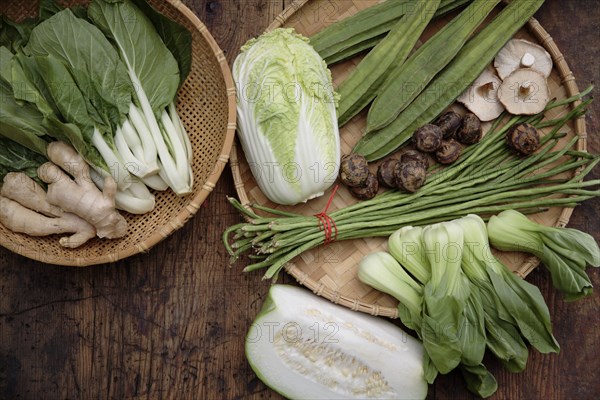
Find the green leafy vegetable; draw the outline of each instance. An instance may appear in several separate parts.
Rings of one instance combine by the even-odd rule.
[[[180,74],[177,62],[146,15],[129,0],[115,1],[93,0],[88,9],[88,16],[115,44],[120,58],[126,66],[128,75],[135,88],[134,99],[137,105],[141,108],[141,112],[137,112],[144,120],[149,132],[149,136],[142,130],[140,138],[144,147],[149,152],[144,155],[145,161],[151,165],[153,159],[152,150],[157,151],[160,162],[163,166],[162,176],[173,190],[179,194],[186,194],[192,191],[193,176],[185,137],[180,136],[177,126],[181,126],[178,118],[174,121],[167,108],[174,101],[180,81]],[[155,148],[151,150],[150,138],[154,142]]]
[[[293,205],[321,195],[331,186],[338,174],[340,154],[339,136],[336,113],[336,99],[333,89],[331,75],[324,62],[309,44],[307,39],[289,29],[276,29],[250,41],[244,45],[233,66],[233,74],[238,90],[238,130],[243,149],[262,192],[275,203]]]
[[[192,38],[191,33],[183,26],[168,18],[163,14],[154,9],[146,0],[133,0],[134,4],[149,18],[157,32],[166,46],[177,61],[179,67],[180,81],[180,86],[182,85],[191,70],[192,56],[191,46]]]
[[[47,162],[46,158],[37,153],[32,151],[26,147],[6,138],[0,137],[0,186],[3,179],[9,172],[22,172],[38,182],[40,184],[44,184],[37,178],[37,170],[39,166]]]
[[[462,226],[466,236],[473,249],[473,258],[470,268],[464,269],[467,274],[476,275],[476,282],[487,280],[483,274],[487,274],[487,279],[491,284],[496,297],[506,310],[501,317],[514,322],[524,337],[537,349],[543,353],[558,352],[559,347],[552,334],[552,330],[549,311],[538,288],[514,274],[491,253],[485,224],[481,218],[475,215],[470,215],[456,222]],[[474,274],[470,269],[480,268],[479,274]]]
[[[545,226],[534,222],[517,211],[507,210],[497,215],[492,217],[488,223],[488,232],[491,244],[500,250],[513,251],[523,251],[533,254],[540,259],[550,272],[554,286],[565,293],[567,301],[572,301],[590,295],[592,291],[592,284],[585,270],[587,264],[596,267],[600,267],[600,248],[592,236],[588,234],[575,229]]]

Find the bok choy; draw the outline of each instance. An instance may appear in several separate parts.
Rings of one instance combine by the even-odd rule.
[[[455,368],[460,368],[470,390],[485,398],[494,393],[498,384],[482,363],[486,348],[490,350],[510,372],[521,372],[525,367],[529,355],[525,340],[542,353],[558,352],[559,347],[552,333],[549,311],[539,290],[514,274],[491,253],[485,222],[477,215],[469,215],[462,218],[423,227],[404,227],[394,232],[388,239],[388,252],[378,252],[365,256],[359,265],[359,280],[399,300],[398,315],[405,326],[414,330],[423,342],[426,351],[424,360],[425,376],[431,384],[439,373],[446,373]]]
[[[127,74],[136,90],[132,94],[132,101],[129,105],[129,115],[138,132],[142,150],[136,145],[129,154],[125,144],[137,143],[137,137],[126,123],[122,130],[122,147],[130,162],[144,161],[149,170],[141,176],[144,178],[156,171],[155,164],[160,165],[160,176],[177,194],[186,194],[191,192],[193,181],[189,151],[186,145],[187,137],[182,130],[182,125],[172,105],[180,82],[180,74],[177,62],[173,55],[162,41],[151,21],[130,0],[118,1],[93,0],[88,9],[88,16],[114,44],[127,70]]]
[[[590,295],[592,291],[592,284],[585,270],[587,264],[596,267],[600,267],[600,250],[598,244],[592,236],[576,229],[544,226],[533,221],[517,211],[513,210],[506,210],[497,215],[490,218],[487,227],[491,244],[500,250],[513,251],[525,251],[538,257],[551,273],[552,281],[555,287],[565,293],[565,300],[572,301]]]
[[[41,0],[38,18],[18,24],[3,18],[0,27],[0,89],[5,102],[0,113],[1,135],[41,155],[45,155],[47,143],[58,140],[71,144],[93,168],[92,177],[99,187],[108,174],[114,177],[119,189],[115,200],[119,208],[134,213],[149,212],[154,206],[154,197],[148,189],[165,190],[170,187],[176,194],[183,195],[191,192],[193,183],[191,143],[176,110],[175,97],[191,68],[191,35],[186,29],[159,13],[143,0],[92,1],[89,7],[64,8],[51,0]]]

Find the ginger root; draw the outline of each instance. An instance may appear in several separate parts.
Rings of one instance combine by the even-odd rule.
[[[58,207],[49,203],[46,198],[46,193],[40,185],[24,173],[12,172],[6,175],[1,189],[0,190],[0,195],[18,202],[21,205],[29,209],[50,217],[62,217],[63,211]]]
[[[64,213],[61,217],[55,218],[47,217],[23,206],[17,202],[0,195],[0,221],[5,227],[14,232],[23,233],[32,236],[45,236],[53,234],[70,233],[76,232],[72,236],[60,238],[59,243],[64,247],[71,248],[75,248],[83,244],[96,236],[96,231],[94,227],[82,219],[75,215],[70,213]]]
[[[5,177],[0,196],[0,223],[13,232],[23,233],[33,236],[45,236],[53,234],[75,233],[69,237],[63,237],[58,241],[63,247],[76,248],[96,236],[96,231],[94,227],[76,215],[64,212],[59,208],[49,203],[46,198],[46,192],[34,181],[23,173],[9,173]]]
[[[53,142],[48,145],[47,151],[48,157],[52,162],[46,163],[38,168],[38,175],[41,180],[49,184],[47,195],[48,202],[59,207],[66,212],[75,214],[88,222],[95,227],[97,235],[101,238],[119,238],[125,235],[128,227],[125,219],[115,208],[115,197],[117,186],[113,178],[109,176],[104,179],[103,191],[98,190],[90,177],[88,165],[78,153],[70,146],[61,142]],[[73,177],[68,176],[63,170]]]

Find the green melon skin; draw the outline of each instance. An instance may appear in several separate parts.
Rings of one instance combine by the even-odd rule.
[[[347,309],[319,297],[302,288],[289,285],[276,284],[272,286],[260,312],[254,321],[246,337],[245,352],[249,363],[259,379],[273,390],[290,399],[321,399],[325,400],[342,399],[424,399],[427,394],[427,384],[424,377],[422,344],[395,325],[385,320]]]

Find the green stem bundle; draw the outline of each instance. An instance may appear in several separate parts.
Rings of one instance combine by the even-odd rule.
[[[495,124],[479,144],[472,146],[457,163],[443,169],[431,168],[427,183],[417,192],[410,194],[397,191],[388,191],[374,198],[328,213],[335,226],[332,236],[337,241],[359,238],[388,236],[400,227],[408,225],[419,226],[456,218],[475,212],[484,218],[507,209],[517,209],[528,213],[554,206],[571,207],[583,201],[600,195],[600,190],[594,188],[600,180],[583,181],[584,176],[600,161],[599,157],[572,150],[577,140],[571,140],[559,149],[554,149],[562,136],[561,129],[569,120],[582,116],[589,101],[585,101],[565,115],[554,120],[542,121],[541,115],[530,117],[511,117],[508,122]],[[323,244],[327,239],[317,217],[284,213],[261,206],[259,210],[271,213],[273,217],[263,217],[244,207],[235,198],[229,198],[230,203],[246,217],[247,222],[230,227],[223,234],[224,243],[233,260],[252,249],[261,258],[245,268],[245,272],[267,267],[265,278],[273,278],[289,262],[302,253]],[[506,133],[513,125],[525,122],[552,128],[542,141],[542,148],[535,154],[525,159],[508,149],[503,142]],[[567,100],[572,103],[581,99],[579,94]],[[567,172],[571,173],[566,178],[556,176]]]

